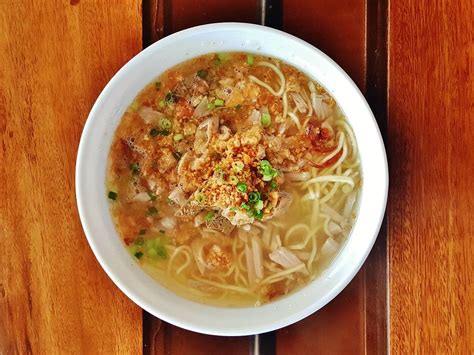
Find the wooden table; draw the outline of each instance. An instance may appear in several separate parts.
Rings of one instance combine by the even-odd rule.
[[[301,37],[326,52],[349,73],[367,97],[383,132],[390,164],[390,193],[387,217],[375,247],[362,270],[344,292],[321,311],[293,326],[262,336],[262,354],[382,354],[390,351],[396,354],[474,354],[474,151],[472,144],[474,137],[474,8],[472,0],[295,0],[275,1],[243,0],[236,1],[200,0],[103,0],[0,1],[0,276],[0,354],[21,353],[53,354],[60,353],[248,354],[251,337],[224,338],[199,335],[166,324],[145,313],[118,290],[97,263],[83,235],[75,204],[74,175],[76,152],[82,128],[93,102],[110,77],[142,48],[175,31],[203,23],[223,21],[264,22]]]

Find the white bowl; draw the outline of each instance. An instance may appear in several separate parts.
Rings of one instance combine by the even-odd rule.
[[[79,146],[76,169],[76,193],[80,218],[89,243],[96,257],[109,276],[126,295],[142,308],[159,318],[180,327],[197,332],[215,335],[238,336],[267,332],[289,325],[306,317],[321,308],[334,298],[352,279],[365,261],[376,239],[384,214],[388,188],[388,170],[384,146],[378,127],[371,111],[362,94],[350,78],[338,65],[322,52],[302,40],[283,32],[262,26],[238,23],[221,23],[196,27],[173,34],[155,43],[137,55],[118,71],[103,90],[93,107],[86,122]],[[345,245],[330,266],[315,280],[299,291],[281,299],[259,307],[239,308],[220,308],[196,303],[180,297],[163,287],[146,274],[130,256],[124,247],[111,219],[108,206],[105,183],[107,158],[114,133],[123,113],[134,98],[149,82],[167,69],[190,58],[209,52],[241,51],[257,53],[279,58],[301,70],[324,86],[336,100],[345,114],[353,129],[359,146],[363,175],[363,185],[360,201],[360,211],[352,231]]]

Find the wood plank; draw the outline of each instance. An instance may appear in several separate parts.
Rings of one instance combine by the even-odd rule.
[[[74,175],[76,152],[82,128],[92,104],[105,84],[118,69],[141,48],[141,16],[140,1],[134,0],[107,2],[73,0],[69,1],[27,2],[0,2],[0,51],[3,55],[0,70],[0,163],[0,228],[1,234],[0,245],[3,255],[0,259],[0,354],[23,353],[49,354],[54,353],[137,353],[141,348],[141,310],[125,297],[104,273],[92,253],[83,234],[77,213],[74,188]]]
[[[335,60],[351,77],[363,92],[365,90],[366,62],[366,0],[316,0],[312,1],[298,0],[283,1],[283,30],[311,43]]]
[[[386,257],[385,253],[384,230],[382,230],[379,241],[369,257],[367,263],[347,288],[333,301],[317,313],[294,325],[277,332],[277,352],[283,354],[289,353],[296,354],[318,353],[325,354],[343,354],[382,353],[386,352],[385,283]],[[384,30],[382,18],[385,14],[379,1],[335,1],[320,0],[309,2],[301,0],[283,1],[283,29],[309,42],[325,52],[346,70],[362,91],[366,93],[366,84],[370,85],[369,98],[376,82],[373,77],[367,74],[367,27],[376,32]],[[372,42],[368,48],[374,50],[379,48],[378,37],[372,34],[368,37]],[[378,110],[381,115],[379,123],[383,123],[385,116],[382,111]],[[383,71],[383,60],[376,63]],[[373,17],[367,19],[367,12]],[[372,285],[378,285],[375,290]]]
[[[309,317],[291,326],[282,329],[277,332],[277,354],[283,354],[360,354],[365,353],[365,323],[364,290],[365,292],[364,272],[360,272],[341,294],[321,310]]]
[[[223,22],[241,22],[258,23],[258,2],[254,0],[241,0],[228,3],[224,6],[222,0],[199,0],[193,2],[193,6],[189,6],[189,0],[172,0],[170,10],[170,33],[175,32],[190,27],[208,23]]]
[[[192,7],[187,0],[144,0],[144,32],[145,46],[169,34],[190,27],[213,22],[248,22],[257,23],[259,19],[258,14],[258,2],[254,0],[243,0],[236,2],[232,2],[232,6],[224,6],[220,0],[202,0],[194,1]],[[175,327],[148,314],[145,314],[144,329],[144,335],[145,353],[154,354],[207,354],[222,353],[223,349],[230,355],[247,354],[249,350],[249,344],[248,337],[222,337],[210,336],[191,332]]]
[[[474,62],[474,9],[470,0],[449,1],[431,0],[404,1],[390,0],[389,103],[388,137],[391,168],[390,198],[388,223],[389,233],[389,255],[390,348],[393,354],[430,354],[435,353],[474,354],[474,225],[473,219],[474,201],[473,177],[474,155],[472,144],[474,128]]]

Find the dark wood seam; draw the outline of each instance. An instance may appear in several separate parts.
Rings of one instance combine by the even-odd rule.
[[[388,0],[367,0],[367,29],[366,38],[367,42],[366,53],[367,68],[366,75],[366,97],[376,119],[387,148],[387,102],[388,90],[387,86],[388,64]],[[388,268],[387,251],[387,225],[385,217],[378,238],[367,261],[366,274],[366,299],[366,354],[388,354],[388,301],[387,297],[388,285],[387,272]]]

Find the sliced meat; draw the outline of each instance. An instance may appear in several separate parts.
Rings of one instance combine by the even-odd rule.
[[[218,231],[225,235],[229,235],[235,227],[228,219],[221,215],[219,215],[212,219],[213,220],[206,221],[206,226],[210,229]]]

